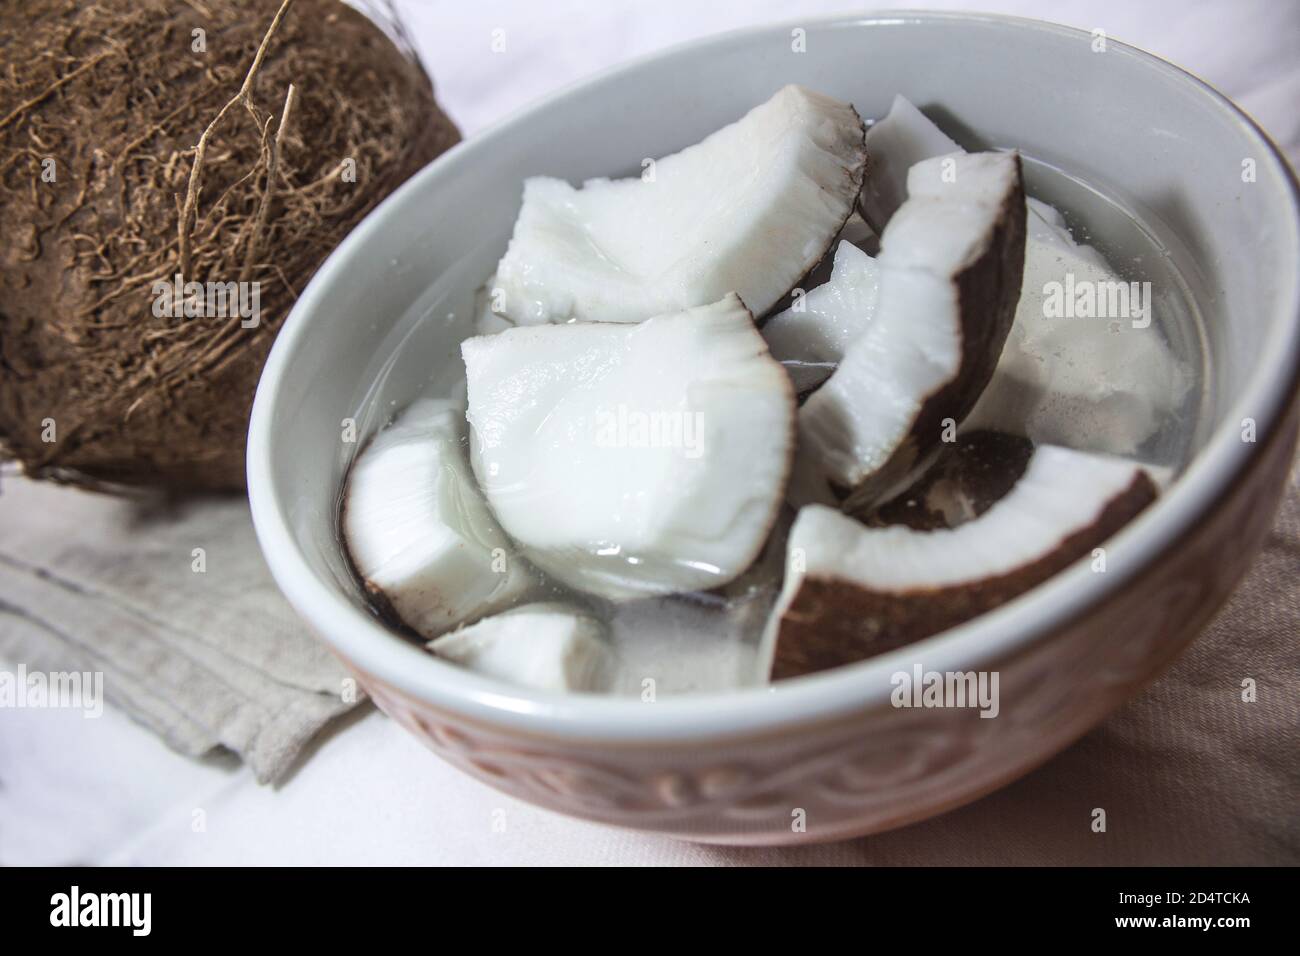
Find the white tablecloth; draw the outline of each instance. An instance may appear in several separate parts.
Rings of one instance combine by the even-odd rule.
[[[1295,832],[1262,831],[1231,784],[1207,785],[1184,751],[1163,768],[1134,763],[1134,750],[1159,751],[1172,703],[1184,689],[1178,682],[1215,672],[1217,656],[1234,650],[1207,638],[1176,671],[1107,724],[1039,771],[984,801],[905,831],[831,846],[745,852],[695,846],[580,823],[518,803],[454,771],[380,715],[370,710],[333,729],[297,773],[277,789],[257,786],[249,770],[230,759],[193,761],[169,752],[157,738],[111,709],[92,722],[75,711],[7,710],[0,715],[0,864],[45,863],[635,864],[1060,862],[1195,859],[1198,834],[1230,830],[1226,859],[1300,859]],[[691,0],[592,3],[569,0],[457,3],[447,0],[412,0],[399,4],[437,84],[440,99],[467,136],[547,93],[601,69],[692,37],[759,23],[859,11],[860,7],[816,0],[748,0],[702,4]],[[907,8],[979,9],[1055,19],[1135,43],[1195,71],[1251,112],[1296,161],[1300,143],[1300,5],[1290,0],[1201,0],[1036,3],[1029,0],[917,3]],[[1040,840],[1040,834],[1059,831],[1059,817],[1096,806],[1095,795],[1076,791],[1098,765],[1117,767],[1125,792],[1110,796],[1143,805],[1106,852],[1098,853],[1084,825],[1077,836]],[[506,53],[487,52],[495,28],[507,30]],[[1267,786],[1295,786],[1294,771],[1284,768]],[[1178,803],[1178,792],[1199,786],[1197,799]]]

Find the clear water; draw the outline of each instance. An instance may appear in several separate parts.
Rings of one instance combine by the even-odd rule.
[[[755,568],[722,590],[619,604],[588,598],[539,578],[539,585],[550,597],[585,606],[606,622],[619,662],[610,693],[643,697],[651,686],[656,697],[747,686],[761,682],[756,671],[757,644],[766,617],[779,592],[783,547],[774,539]],[[1028,192],[1062,211],[1076,240],[1096,247],[1123,281],[1150,281],[1153,294],[1153,329],[1163,336],[1190,385],[1182,402],[1162,420],[1133,457],[1177,472],[1186,464],[1207,426],[1209,401],[1204,328],[1189,288],[1175,264],[1176,257],[1139,218],[1094,188],[1060,171],[1025,158]],[[436,279],[377,348],[366,377],[369,386],[354,397],[355,417],[362,441],[350,447],[352,453],[416,397],[450,395],[463,384],[464,372],[456,343],[474,333],[475,295],[502,249],[475,249]]]
[[[1074,239],[1097,249],[1122,281],[1150,283],[1153,299],[1151,332],[1162,337],[1187,385],[1182,401],[1171,413],[1162,417],[1150,438],[1130,454],[1139,461],[1167,467],[1176,475],[1187,463],[1209,429],[1212,403],[1205,324],[1188,282],[1178,267],[1179,254],[1159,237],[1158,230],[1120,202],[1083,181],[1049,165],[1024,157],[1026,184],[1029,194],[1052,205],[1064,215]]]

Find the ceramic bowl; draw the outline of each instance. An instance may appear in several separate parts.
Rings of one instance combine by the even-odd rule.
[[[1068,745],[1151,680],[1205,626],[1260,547],[1287,479],[1297,431],[1300,354],[1300,216],[1295,179],[1276,149],[1248,117],[1200,80],[1143,51],[1058,25],[999,17],[938,14],[893,14],[758,28],[703,40],[632,63],[561,92],[453,149],[409,181],[346,238],[305,289],[275,342],[257,394],[247,452],[252,513],[269,567],[289,600],[386,713],[450,762],[508,794],[577,817],[704,841],[763,844],[846,837],[898,826],[962,804],[1005,784]],[[398,405],[457,358],[475,288],[491,271],[511,232],[524,176],[547,174],[571,179],[635,173],[641,161],[693,143],[793,81],[852,102],[866,118],[885,114],[896,91],[954,125],[968,145],[1019,146],[1036,170],[1055,168],[1102,192],[1148,228],[1181,274],[1201,319],[1206,371],[1195,412],[1195,456],[1163,498],[1109,542],[1107,573],[1077,566],[992,613],[891,655],[765,688],[644,701],[533,692],[494,682],[440,661],[387,629],[366,608],[342,560],[334,521],[341,477],[351,451],[341,437],[377,381],[384,382],[379,408]],[[989,720],[970,710],[891,707],[891,675],[918,662],[935,671],[998,671],[1001,713]],[[415,309],[429,318],[412,329],[402,321]],[[793,50],[795,29],[804,30],[805,53]]]

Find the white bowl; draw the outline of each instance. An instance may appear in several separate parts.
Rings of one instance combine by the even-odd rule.
[[[912,13],[775,26],[707,39],[632,63],[558,94],[448,152],[402,187],[349,235],[313,278],[280,332],[258,389],[247,451],[253,518],[272,573],[291,602],[389,714],[458,766],[519,798],[590,819],[710,841],[762,843],[846,837],[901,825],[964,803],[1022,774],[1078,737],[1148,681],[1195,636],[1244,571],[1267,531],[1295,449],[1300,361],[1300,213],[1294,176],[1264,134],[1217,92],[1163,60],[1111,40],[1100,53],[1087,32],[1005,17]],[[482,678],[435,658],[384,627],[366,607],[343,562],[336,536],[336,496],[351,447],[341,444],[341,422],[354,415],[412,307],[462,316],[456,322],[425,322],[411,335],[385,382],[383,398],[399,403],[456,356],[471,291],[491,270],[511,231],[524,176],[548,173],[572,180],[637,171],[641,160],[681,148],[735,118],[792,81],[853,102],[864,117],[882,116],[896,92],[953,123],[966,145],[1012,146],[1097,188],[1141,221],[1168,250],[1203,318],[1209,365],[1192,463],[1165,496],[1109,542],[1107,574],[1076,566],[991,614],[897,652],[774,687],[642,701],[531,692]],[[919,661],[927,671],[999,671],[1001,715],[991,721],[970,710],[892,708],[891,675]],[[806,29],[806,53],[792,52],[791,30]],[[1254,421],[1257,441],[1243,441],[1243,419]],[[1066,180],[1039,176],[1048,192]]]

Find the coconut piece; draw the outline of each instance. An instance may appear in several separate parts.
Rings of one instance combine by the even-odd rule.
[[[799,395],[808,392],[820,385],[835,369],[849,344],[863,333],[874,313],[879,287],[879,269],[875,261],[852,242],[842,239],[836,248],[833,269],[827,281],[808,292],[786,310],[771,318],[763,327],[762,331],[772,353],[786,368]]]
[[[787,86],[746,116],[679,153],[656,160],[638,179],[592,179],[578,189],[556,178],[532,178],[525,181],[522,206],[508,250],[497,267],[507,315],[518,323],[578,320],[630,322],[715,301],[734,290],[757,316],[765,313],[821,259],[854,207],[865,167],[862,122],[851,106],[797,86]]]
[[[355,570],[367,588],[405,624],[424,637],[434,637],[459,624],[502,609],[523,598],[534,582],[525,562],[512,554],[510,543],[495,522],[477,488],[462,446],[465,427],[463,406],[456,401],[425,399],[412,404],[393,425],[378,433],[353,464],[346,483],[341,522],[345,547]]]
[[[777,516],[787,479],[793,446],[794,395],[787,375],[771,356],[740,299],[732,293],[718,303],[652,318],[640,324],[586,323],[521,327],[467,340],[461,347],[467,370],[474,471],[499,522],[533,562],[555,578],[578,589],[614,600],[718,587],[734,579],[754,560]]]
[[[589,614],[559,603],[541,602],[524,605],[482,620],[429,642],[426,647],[438,656],[455,662],[471,670],[518,685],[553,691],[592,691],[604,689],[611,678],[613,653],[604,638],[604,625]]]
[[[1034,451],[1023,476],[1012,491],[979,517],[951,530],[918,531],[902,526],[871,529],[833,509],[813,504],[800,511],[791,534],[787,556],[787,579],[764,635],[759,666],[774,679],[796,676],[858,661],[933,635],[1001,605],[1087,555],[1155,499],[1158,490],[1144,469],[1126,460],[1043,445]]]
[[[881,232],[893,214],[907,198],[907,172],[917,163],[929,158],[961,152],[963,148],[945,134],[906,98],[897,94],[886,117],[872,124],[865,137],[865,145],[871,160],[871,172],[864,182],[860,203],[865,221],[877,232]]]
[[[842,503],[846,511],[865,508],[895,493],[938,444],[953,423],[960,423],[989,381],[1012,321],[1023,269],[1025,210],[1019,155],[1012,153],[958,154],[927,160],[914,166],[908,177],[909,199],[891,219],[883,235],[878,263],[880,287],[874,317],[862,334],[850,344],[834,374],[804,403],[799,413],[799,450],[791,492],[795,503]]]
[[[1090,450],[1133,455],[1157,430],[1163,420],[1179,410],[1191,385],[1191,376],[1173,354],[1156,323],[1070,318],[1049,318],[1044,314],[1045,285],[1073,276],[1075,286],[1101,288],[1121,280],[1097,249],[1075,241],[1062,214],[1050,204],[1028,197],[1025,271],[1015,319],[997,368],[965,426],[1013,431],[1040,443],[1064,443]],[[888,117],[870,126],[865,140],[872,164],[861,201],[866,219],[881,229],[903,200],[906,172],[911,163],[962,149],[902,96],[897,96]]]
[[[877,508],[865,521],[872,526],[904,525],[915,530],[930,530],[956,527],[980,516],[1010,491],[1023,475],[1033,452],[1034,444],[1024,437],[987,430],[977,430],[959,434],[954,443],[944,445],[935,462],[926,468],[921,478],[902,493]]]
[[[1030,199],[1024,281],[1014,323],[995,373],[963,427],[1009,430],[1041,443],[1066,443],[1083,449],[1118,454],[1134,454],[1159,428],[1163,420],[1179,411],[1191,386],[1191,376],[1171,351],[1151,311],[1137,319],[1047,315],[1048,287],[1106,289],[1122,281],[1096,249],[1076,242],[1057,209]],[[1144,302],[1145,309],[1152,310],[1155,303]]]

